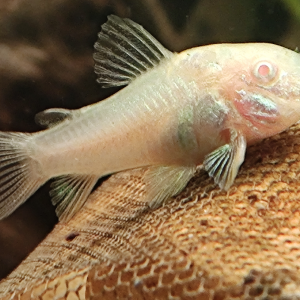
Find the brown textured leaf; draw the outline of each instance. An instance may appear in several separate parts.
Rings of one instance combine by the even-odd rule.
[[[6,299],[223,299],[298,299],[300,291],[300,205],[299,201],[300,141],[300,125],[296,125],[288,131],[249,148],[246,160],[233,187],[226,193],[213,186],[212,180],[201,170],[181,194],[168,202],[165,206],[153,211],[148,210],[144,198],[144,188],[143,177],[146,170],[134,170],[117,174],[108,179],[90,198],[86,206],[67,224],[58,224],[50,235],[29,256],[25,261],[0,284],[0,295]]]

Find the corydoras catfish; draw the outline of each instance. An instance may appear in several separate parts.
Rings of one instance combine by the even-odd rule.
[[[50,178],[57,177],[52,185],[52,200],[60,220],[68,220],[82,207],[96,182],[102,176],[133,168],[149,167],[146,180],[149,207],[158,207],[169,197],[181,191],[194,174],[196,167],[201,165],[222,189],[228,190],[233,183],[244,157],[247,146],[284,130],[300,119],[300,54],[276,45],[261,43],[237,44],[218,44],[193,48],[177,54],[167,50],[142,27],[129,19],[122,19],[116,16],[109,16],[99,35],[94,56],[97,81],[105,87],[129,85],[105,100],[77,110],[49,109],[37,115],[37,123],[49,126],[46,130],[30,134],[22,133],[0,132],[0,219],[8,216],[33,193]]]

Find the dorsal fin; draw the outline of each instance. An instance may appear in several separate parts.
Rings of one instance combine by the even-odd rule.
[[[71,119],[73,116],[73,112],[67,109],[57,108],[52,108],[41,112],[37,113],[35,117],[35,122],[39,125],[43,127],[49,128],[54,126],[58,124],[67,119]]]
[[[107,22],[102,25],[102,29],[98,36],[98,40],[95,45],[95,51],[94,55],[95,65],[94,69],[98,77],[97,81],[104,87],[117,86],[125,85],[129,83],[134,79],[148,70],[158,65],[161,60],[165,58],[171,57],[172,53],[161,45],[156,39],[141,26],[129,19],[123,19],[114,15],[110,15]]]

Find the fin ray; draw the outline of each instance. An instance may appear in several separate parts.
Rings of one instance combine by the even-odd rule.
[[[161,58],[169,56],[170,52],[165,48],[147,31],[140,25],[136,23],[129,19],[123,19],[123,21],[128,29],[128,32],[132,34],[132,36],[133,36],[139,40],[140,44],[148,49],[150,53],[156,56],[156,62],[160,62]],[[117,16],[113,16],[114,19]],[[148,55],[146,59],[149,59]],[[154,61],[150,60],[148,60],[152,62]]]
[[[135,64],[139,65],[139,69],[143,69],[143,71],[146,71],[148,67],[144,62],[139,60],[139,58],[120,44],[116,42],[114,46],[122,52],[120,53],[122,53],[126,54],[128,58],[132,59],[133,62],[135,62]],[[122,37],[122,40],[126,42],[126,38],[119,33],[117,32],[110,31],[111,38],[115,38]],[[134,50],[136,49],[132,47]],[[132,45],[130,44],[129,44],[130,46]]]
[[[206,156],[203,165],[209,176],[214,178],[215,183],[219,185],[221,189],[228,190],[233,183],[238,171],[240,166],[244,160],[245,153],[246,149],[246,141],[243,135],[238,133],[234,130],[231,130],[231,140],[229,144],[225,144]]]
[[[119,34],[125,42],[138,52],[145,60],[143,61],[139,61],[137,57],[134,57],[134,60],[135,59],[140,62],[140,63],[145,69],[146,71],[150,66],[150,68],[153,67],[153,61],[142,51],[132,43],[130,39],[125,36],[127,35],[122,34],[120,30],[119,33]],[[136,34],[127,24],[126,29],[127,29],[129,34],[132,34],[132,36],[136,37],[138,41],[146,46],[148,46],[145,42],[145,40],[143,40],[138,36]],[[127,50],[123,48],[129,56],[130,55],[132,54]],[[150,50],[149,47],[148,49]]]
[[[96,183],[98,179],[98,177],[94,175],[67,175],[58,177],[51,185],[52,190],[50,191],[50,195],[52,198],[52,203],[57,206],[56,209],[57,216],[58,216],[60,221],[68,221],[71,217],[75,215],[78,210],[83,206],[92,189]]]
[[[151,35],[141,26],[128,19],[122,19],[116,16],[110,15],[106,23],[102,25],[102,29],[98,36],[98,40],[95,45],[95,51],[94,55],[95,65],[95,72],[98,76],[97,81],[105,87],[125,85],[129,83],[141,74],[159,64],[162,59],[170,57],[172,53],[166,49]]]
[[[133,61],[146,71],[149,67],[151,67],[147,62],[148,58],[138,49],[140,48],[136,48],[134,44],[124,35],[123,35],[121,31],[117,32],[110,32],[111,35],[115,34],[114,39],[121,37],[121,41],[125,42],[131,49],[135,51],[137,55],[134,55],[134,53],[128,50],[120,44],[116,44],[116,48],[117,47],[124,53],[133,60]],[[140,60],[138,56],[139,55],[145,58],[146,60],[147,61]]]
[[[110,38],[101,34],[101,40],[103,43],[105,40],[108,45],[112,44],[109,48],[99,42],[95,44],[95,48],[98,52],[94,54],[96,62],[101,62],[101,64],[96,64],[96,68],[102,67],[104,69],[109,70],[111,69],[107,68],[113,66],[109,63],[113,62],[116,66],[120,65],[124,69],[128,68],[130,72],[130,70],[135,73],[131,76],[137,76],[142,73],[140,69],[137,65],[140,63],[133,58],[130,53],[126,57],[122,57],[121,53],[127,54],[127,50],[112,42]],[[118,73],[119,69],[115,69],[116,75],[120,74]],[[111,49],[112,46],[117,49]],[[120,50],[120,53],[115,50]],[[114,50],[114,52],[111,51]]]
[[[127,79],[133,76],[136,76],[136,73],[128,68],[128,67],[126,68],[112,61],[107,59],[105,62],[107,64],[111,66],[113,70],[104,70],[108,73],[106,74],[112,76],[116,76],[115,73],[115,72],[119,70],[123,72],[124,72],[123,79],[127,78]],[[118,76],[122,77],[121,74]],[[137,67],[136,69],[138,71],[139,71]]]
[[[47,179],[42,177],[37,171],[35,162],[31,159],[28,147],[27,147],[30,136],[29,134],[5,132],[0,132],[0,220],[10,215],[13,211],[30,197]]]
[[[150,167],[147,173],[145,178],[146,186],[146,197],[149,198],[148,205],[152,208],[157,208],[169,198],[179,193],[186,186],[188,182],[193,176],[196,170],[195,166],[157,166],[155,167]]]

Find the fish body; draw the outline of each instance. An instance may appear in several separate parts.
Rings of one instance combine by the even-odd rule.
[[[92,174],[101,176],[127,169],[153,165],[193,165],[201,163],[207,153],[226,142],[219,138],[219,132],[222,128],[221,119],[225,115],[215,110],[216,104],[212,98],[198,100],[199,88],[195,83],[178,76],[173,66],[173,58],[167,62],[141,76],[128,86],[109,98],[96,104],[74,111],[75,117],[51,128],[33,135],[31,143],[35,143],[35,151],[33,158],[39,163],[45,177],[53,177],[65,174]],[[194,113],[201,115],[207,114],[207,118],[220,118],[215,120],[200,120],[202,130],[197,131]],[[208,141],[205,131],[211,131],[213,138]],[[227,106],[218,104],[219,109],[226,110]],[[197,107],[197,102],[205,104]],[[209,109],[214,113],[204,112]],[[166,76],[165,72],[171,74]]]
[[[95,70],[99,82],[105,86],[128,85],[104,101],[77,110],[51,109],[37,115],[37,121],[50,128],[33,134],[0,132],[0,219],[6,217],[30,196],[40,186],[51,178],[55,177],[51,192],[53,204],[57,205],[57,213],[61,220],[67,220],[81,208],[98,178],[105,175],[133,168],[150,167],[146,180],[150,207],[157,207],[168,198],[181,191],[193,175],[197,166],[202,165],[220,187],[226,190],[232,185],[245,154],[246,146],[283,131],[298,120],[300,116],[300,54],[282,47],[269,44],[227,44],[211,45],[189,49],[178,54],[168,51],[140,26],[129,20],[110,15],[108,22],[104,24],[95,47]]]

